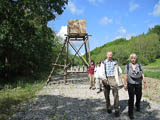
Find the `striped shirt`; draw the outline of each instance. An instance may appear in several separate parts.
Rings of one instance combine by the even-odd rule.
[[[104,62],[105,66],[106,74],[106,76],[110,77],[108,76],[114,76],[114,66],[115,62],[112,60],[109,61],[107,58]]]

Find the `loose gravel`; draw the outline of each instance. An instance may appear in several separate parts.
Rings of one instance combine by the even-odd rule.
[[[70,75],[68,79],[68,84],[65,85],[63,82],[63,77],[61,76],[55,76],[53,81],[47,86],[46,86],[38,93],[36,98],[27,104],[17,113],[12,116],[9,120],[129,120],[127,112],[128,112],[128,94],[123,88],[119,90],[120,108],[120,117],[116,118],[114,115],[114,109],[112,113],[113,114],[108,114],[106,110],[106,106],[103,92],[102,92],[98,94],[97,95],[96,90],[90,90],[89,88],[89,84],[87,74],[81,73],[82,74],[74,75]],[[160,120],[160,105],[156,103],[145,98],[142,98],[141,107],[141,112],[138,112],[134,111],[135,120]],[[113,98],[112,94],[110,94],[111,99],[111,103],[113,106]]]

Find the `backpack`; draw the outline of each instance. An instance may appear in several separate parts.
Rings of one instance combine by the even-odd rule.
[[[129,64],[127,64],[127,74],[134,80],[142,79],[142,69],[140,64],[138,64],[140,72],[139,71],[137,75],[136,73],[136,75],[128,72],[129,70]]]

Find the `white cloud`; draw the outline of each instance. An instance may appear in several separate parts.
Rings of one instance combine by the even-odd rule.
[[[126,33],[126,29],[122,27],[119,29],[119,33],[124,34]]]
[[[133,38],[134,34],[128,34],[125,38],[127,39],[125,40],[130,40],[132,36]]]
[[[107,24],[112,22],[112,19],[108,18],[109,17],[105,17],[99,21],[101,22],[99,23],[103,24]]]
[[[99,43],[97,39],[93,38],[91,41],[93,42],[95,47],[98,47]]]
[[[129,11],[132,12],[141,6],[138,5],[140,4],[135,3],[132,1],[131,3],[130,1],[129,7]]]
[[[60,30],[57,34],[59,36],[63,38],[64,41],[65,38],[65,34],[67,34],[67,26],[62,26]]]
[[[151,23],[153,24],[148,24],[148,27],[151,28],[155,27],[155,25],[159,25],[155,23]]]
[[[122,35],[118,36],[113,39],[114,40],[122,38],[125,38],[126,40],[130,40],[132,36],[136,35],[134,34],[129,34],[125,35]]]
[[[99,3],[103,3],[105,1],[103,0],[88,0],[91,4],[96,5]]]
[[[82,14],[84,11],[82,9],[78,9],[73,2],[68,2],[68,6],[70,11],[71,11],[72,14]]]
[[[122,38],[125,38],[122,36],[118,36],[113,39],[114,40]]]
[[[154,9],[152,13],[153,16],[160,16],[160,0],[159,0],[157,4],[155,4]]]
[[[60,30],[57,34],[58,37],[59,35],[62,39],[62,41],[63,43],[66,37],[65,34],[67,34],[67,26],[61,26],[61,29]],[[80,41],[71,41],[71,44],[78,49],[79,49],[79,48],[82,44],[84,42]],[[74,51],[71,47],[70,45],[69,49],[74,53],[76,53],[72,51]],[[83,54],[82,53],[82,55],[83,55]]]
[[[67,34],[67,26],[61,26],[61,28],[59,32],[58,31],[57,36],[60,36],[63,40],[64,41],[66,37],[65,35]],[[82,45],[82,41],[72,41],[71,43],[75,45],[75,46],[79,46]]]

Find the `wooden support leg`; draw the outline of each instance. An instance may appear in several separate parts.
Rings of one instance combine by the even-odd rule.
[[[85,43],[85,47],[86,59],[88,63],[90,63],[88,57],[88,56],[87,43],[88,41]],[[85,41],[85,36],[84,39]]]
[[[84,60],[84,63],[88,66],[89,66],[88,62],[84,59],[80,51],[79,50],[78,55],[82,60],[83,62]],[[72,47],[75,52],[77,52],[78,51],[76,47],[71,43],[69,41],[70,46]]]
[[[86,42],[88,40],[85,40],[80,47],[76,52],[74,56],[72,57],[71,62],[79,52],[82,47]],[[70,65],[69,63],[67,66]]]
[[[57,58],[56,59],[55,65],[56,64],[57,64],[60,56],[61,56],[62,53],[65,47],[67,40],[65,40],[60,52],[59,53]],[[47,80],[46,85],[48,85],[49,81],[50,83],[51,77],[54,71],[56,66],[54,65],[52,68],[52,69],[49,75]]]
[[[68,55],[69,52],[68,47],[69,41],[69,37],[66,37],[66,56],[65,61],[64,74],[64,82],[66,85],[67,81],[67,71],[68,65],[67,67],[68,63],[68,57],[69,53]]]
[[[88,36],[86,37],[88,46],[88,51],[89,63],[91,62],[90,52],[90,48]]]

